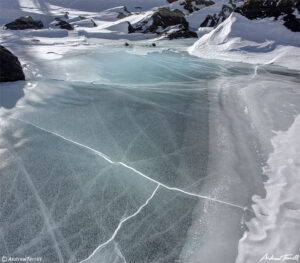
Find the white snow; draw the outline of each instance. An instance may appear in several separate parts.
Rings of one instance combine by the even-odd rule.
[[[252,207],[255,213],[255,217],[251,221],[247,223],[248,230],[240,241],[238,257],[235,263],[248,263],[264,261],[263,259],[274,257],[283,261],[284,257],[289,258],[299,259],[299,255],[300,237],[299,233],[300,219],[300,198],[299,194],[300,180],[300,145],[299,141],[300,127],[300,115],[298,115],[290,128],[286,131],[280,131],[273,137],[272,142],[274,149],[268,160],[267,165],[264,169],[264,173],[269,179],[264,183],[266,191],[266,197],[254,196],[253,199],[254,204]]]
[[[226,60],[251,63],[256,64],[271,64],[275,63],[289,68],[300,69],[300,33],[296,33],[292,32],[283,26],[280,21],[276,22],[272,19],[254,20],[250,20],[236,13],[232,13],[227,19],[216,28],[209,33],[201,37],[189,50],[190,54],[205,58]]]
[[[10,198],[15,185],[23,189],[28,184],[31,188],[27,191],[37,200],[38,207],[24,202],[20,193],[16,201],[26,214],[33,214],[46,224],[44,229],[33,233],[29,243],[20,244],[17,234],[13,250],[28,251],[48,233],[55,246],[61,262],[64,255],[73,262],[78,251],[84,253],[77,258],[107,263],[109,257],[116,257],[116,262],[135,261],[134,257],[148,249],[143,243],[150,236],[166,245],[166,251],[177,251],[180,262],[195,263],[201,257],[200,263],[256,263],[267,253],[277,257],[287,254],[297,254],[300,243],[298,235],[300,202],[297,192],[299,188],[299,159],[300,105],[299,100],[300,35],[285,28],[280,21],[269,19],[251,21],[235,13],[215,28],[198,28],[207,15],[216,13],[227,0],[221,0],[186,17],[192,30],[196,30],[200,39],[163,40],[155,34],[128,33],[128,22],[134,25],[150,18],[156,7],[169,6],[186,12],[178,2],[170,4],[163,0],[0,0],[0,26],[26,14],[42,20],[45,26],[42,30],[13,31],[0,29],[0,44],[9,48],[19,57],[26,75],[26,82],[2,83],[0,89],[0,171],[7,177],[0,181],[7,204],[13,204]],[[2,233],[17,231],[15,221],[30,227],[32,220],[23,220],[23,213],[21,219],[14,215],[0,229],[0,246],[10,239]],[[74,31],[58,29],[53,21],[55,17],[63,18],[74,26]],[[71,251],[74,237],[80,246]],[[12,179],[12,174],[20,177],[24,175],[25,181]],[[187,226],[186,236],[176,236]],[[262,172],[269,178],[264,184]],[[181,244],[174,249],[173,240]],[[121,11],[127,17],[117,18]],[[3,204],[5,212],[11,208]],[[165,239],[164,232],[172,234]],[[63,17],[68,11],[69,19]],[[8,191],[7,183],[12,185]],[[143,249],[134,249],[140,245]]]

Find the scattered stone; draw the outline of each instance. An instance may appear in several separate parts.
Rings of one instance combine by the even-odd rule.
[[[94,27],[97,27],[97,25],[93,19],[89,20],[92,22]]]
[[[0,82],[9,82],[21,80],[25,80],[25,76],[21,65],[17,57],[14,55],[7,49],[1,45],[0,46]]]
[[[31,16],[27,16],[25,17],[21,17],[12,22],[5,25],[5,27],[6,29],[15,30],[35,29],[42,29],[43,27],[43,23],[40,21],[38,21],[34,20]]]
[[[74,30],[73,26],[68,23],[68,22],[61,20],[60,19],[59,23],[58,23],[54,26],[58,26],[62,29],[70,30]]]
[[[152,43],[152,47],[156,47],[156,44],[154,43]]]
[[[129,43],[125,42],[124,46],[125,44],[125,46],[129,46]]]
[[[64,12],[64,17],[67,19],[69,19],[69,12]]]

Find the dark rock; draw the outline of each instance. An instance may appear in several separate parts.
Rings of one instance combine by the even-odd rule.
[[[205,19],[200,25],[200,27],[215,27],[218,23],[219,19],[215,16],[217,15],[211,16],[212,15],[207,15]]]
[[[94,27],[97,27],[97,25],[93,19],[91,19],[91,23],[92,22]]]
[[[156,44],[154,43],[152,43],[152,47],[156,47]]]
[[[186,38],[198,38],[198,37],[197,33],[193,32],[194,31],[184,30],[180,30],[173,32],[169,34],[167,34],[168,39],[173,40],[171,39]]]
[[[54,26],[58,26],[62,29],[70,30],[74,30],[73,26],[68,23],[68,22],[61,20]]]
[[[28,17],[21,17],[12,22],[5,25],[6,28],[12,30],[17,30],[34,29],[39,29],[43,28],[43,23],[40,21],[36,21],[30,16],[26,16]]]
[[[67,19],[69,19],[69,12],[64,12],[64,17]]]
[[[180,3],[180,5],[182,5],[184,9],[191,13],[194,11],[196,11],[200,10],[197,6],[197,5],[202,6],[207,6],[205,7],[215,4],[215,2],[208,0],[185,0],[185,1]]]
[[[284,25],[291,30],[296,32],[300,32],[300,19],[297,19],[295,15],[293,14],[296,9],[300,12],[300,0],[270,0],[266,1],[260,0],[247,0],[243,5],[235,9],[235,11],[241,14],[249,19],[256,19],[260,18],[273,17],[277,20],[279,16],[282,16],[284,21]]]
[[[177,26],[172,26],[167,28],[159,34],[171,40],[173,39],[182,38],[198,38],[198,34],[185,28],[181,25],[175,25]]]
[[[158,30],[160,28],[164,29],[170,26],[177,25],[181,25],[186,29],[188,29],[188,23],[185,18],[183,13],[179,10],[171,10],[168,8],[160,8],[149,18],[151,19],[145,20],[140,23],[135,27],[135,31],[139,31],[145,33],[159,33]],[[152,20],[152,23],[149,27],[148,24],[149,21]]]
[[[300,32],[300,19],[297,19],[294,14],[289,14],[287,15],[283,18],[284,22],[285,20],[284,25],[292,31],[295,32]]]
[[[124,46],[125,44],[125,46],[129,46],[129,43],[125,42]]]
[[[132,23],[128,22],[128,33],[131,34],[129,33],[134,33],[135,31],[135,30],[131,24]]]
[[[116,17],[119,19],[125,18],[126,17],[130,15],[131,15],[131,13],[127,8],[125,5],[123,8],[123,12],[119,12],[118,16]]]
[[[25,76],[23,72],[22,67],[17,57],[10,52],[9,50],[4,47],[0,45],[0,82],[9,82],[21,80],[25,80]]]
[[[223,5],[222,8],[219,13],[211,15],[207,15],[205,19],[200,25],[200,27],[215,27],[220,23],[222,22],[229,17],[229,15],[233,12],[234,8],[226,5]]]

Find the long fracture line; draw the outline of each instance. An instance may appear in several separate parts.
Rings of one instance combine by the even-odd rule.
[[[21,119],[10,117],[8,117],[8,118],[19,121],[32,126],[47,133],[51,134],[71,143],[72,143],[88,150],[99,156],[111,164],[118,165],[122,166],[132,171],[150,181],[157,184],[157,185],[172,191],[176,191],[187,195],[203,199],[205,199],[218,203],[226,205],[244,210],[248,210],[252,212],[249,208],[245,207],[232,203],[221,200],[214,198],[198,194],[189,192],[175,187],[171,187],[156,180],[146,175],[134,168],[122,162],[116,161],[114,161],[109,157],[103,153],[83,144],[80,143],[67,138],[57,133],[43,128],[30,122]]]

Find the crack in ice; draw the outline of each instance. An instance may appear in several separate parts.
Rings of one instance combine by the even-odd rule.
[[[140,206],[136,212],[125,218],[120,221],[112,236],[105,242],[99,245],[93,252],[89,257],[81,261],[81,263],[85,262],[92,258],[95,254],[112,241],[113,241],[115,237],[124,223],[134,217],[139,214],[144,207],[147,206],[156,193],[160,186],[159,183],[151,195],[146,201],[143,205]]]
[[[109,157],[103,153],[92,148],[88,146],[72,140],[65,137],[55,132],[46,129],[24,120],[12,117],[7,117],[10,119],[16,120],[32,126],[45,132],[51,134],[71,143],[72,143],[81,147],[89,150],[95,154],[99,156],[105,160],[109,163],[115,165],[119,165],[124,167],[130,170],[148,180],[162,187],[172,191],[176,191],[181,193],[187,195],[215,202],[221,204],[241,209],[244,211],[249,210],[247,211],[253,212],[251,209],[232,203],[221,200],[215,198],[202,195],[186,191],[182,189],[174,187],[171,187],[152,178],[146,175],[134,168],[122,162],[118,161],[114,161]]]
[[[9,149],[8,149],[14,158],[20,170],[21,170],[24,175],[29,187],[30,187],[33,194],[38,204],[41,213],[44,220],[45,226],[51,238],[57,255],[59,260],[59,262],[63,262],[63,256],[54,232],[54,228],[51,222],[51,217],[47,208],[45,204],[38,193],[38,191],[35,186],[31,179],[31,178],[23,164],[21,160],[14,154],[13,150],[9,147]]]

